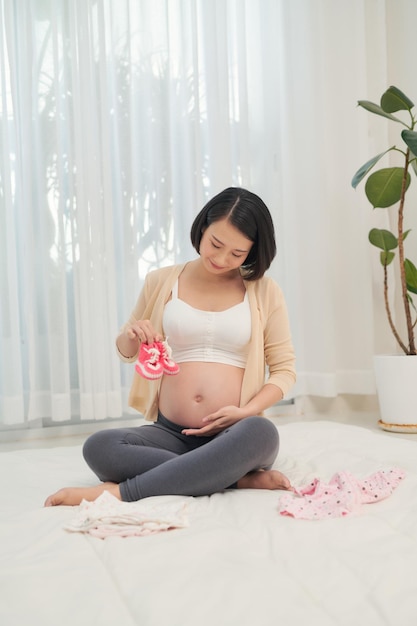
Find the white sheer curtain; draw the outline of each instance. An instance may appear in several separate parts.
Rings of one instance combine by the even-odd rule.
[[[0,0],[0,424],[9,427],[51,422],[101,419],[121,416],[126,409],[125,394],[133,371],[117,361],[113,339],[132,306],[148,269],[187,259],[193,254],[188,237],[191,220],[207,198],[230,184],[247,186],[262,196],[270,207],[276,224],[279,254],[270,272],[284,288],[288,301],[298,359],[299,382],[294,393],[332,396],[342,393],[372,393],[372,355],[376,347],[375,330],[381,324],[372,304],[379,295],[373,284],[373,259],[365,237],[372,217],[360,191],[352,192],[349,181],[359,165],[376,152],[379,134],[355,105],[358,98],[376,99],[389,84],[396,84],[412,97],[417,97],[416,75],[411,69],[417,46],[412,30],[417,18],[417,4],[412,0],[314,0]]]

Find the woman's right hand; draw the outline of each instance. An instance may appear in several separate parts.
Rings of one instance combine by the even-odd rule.
[[[126,359],[131,359],[137,355],[141,343],[146,343],[151,344],[157,341],[162,341],[163,337],[158,333],[155,330],[149,320],[140,320],[127,324],[124,329],[117,338],[116,342],[120,355]]]
[[[146,343],[150,344],[156,341],[162,341],[163,339],[162,335],[156,332],[150,321],[151,320],[138,320],[131,324],[125,329],[124,333],[129,340],[137,339],[141,343]]]

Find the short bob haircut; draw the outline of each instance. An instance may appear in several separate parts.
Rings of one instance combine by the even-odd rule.
[[[200,252],[200,244],[203,233],[208,226],[215,222],[226,218],[236,228],[253,243],[251,250],[241,267],[243,279],[251,281],[260,279],[269,267],[276,254],[276,246],[273,221],[270,213],[267,207],[260,197],[246,189],[235,187],[229,187],[210,199],[196,217],[192,225],[190,234],[192,244],[198,253]]]

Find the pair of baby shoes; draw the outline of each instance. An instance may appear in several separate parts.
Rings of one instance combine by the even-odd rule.
[[[174,375],[179,372],[179,366],[172,360],[172,351],[166,339],[164,341],[151,343],[152,344],[143,343],[141,344],[139,353],[135,368],[138,373],[143,377],[150,380],[154,380],[160,378],[163,374]]]

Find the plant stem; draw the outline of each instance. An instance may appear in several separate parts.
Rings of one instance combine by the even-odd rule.
[[[406,318],[408,341],[408,349],[404,350],[406,354],[416,354],[416,350],[414,338],[413,325],[411,315],[410,307],[408,299],[408,295],[404,264],[405,258],[404,251],[403,230],[404,208],[408,169],[409,165],[410,150],[407,148],[402,184],[400,202],[398,212],[398,249],[400,269],[400,277],[402,297]]]
[[[384,299],[386,312],[389,324],[392,332],[396,340],[401,348],[405,354],[408,354],[408,349],[402,341],[400,336],[395,326],[393,321],[389,304],[388,295],[388,273],[387,266],[388,265],[384,264]]]

